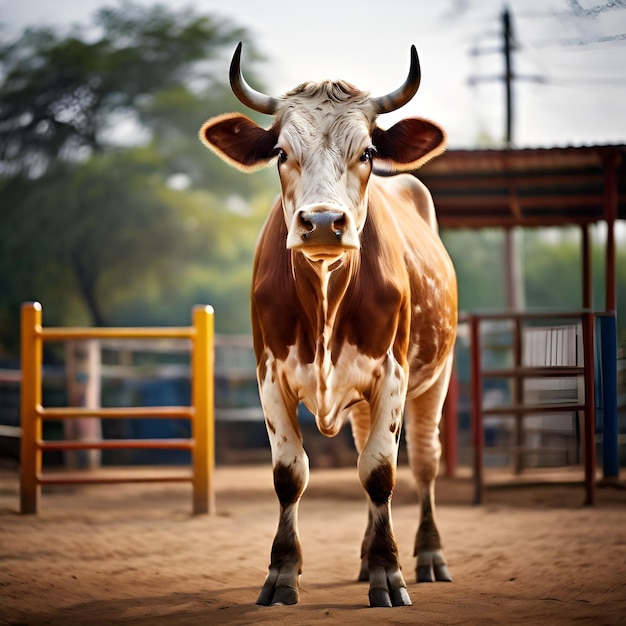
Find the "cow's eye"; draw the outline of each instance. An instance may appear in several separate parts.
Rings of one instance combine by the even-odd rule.
[[[280,163],[284,163],[286,162],[288,158],[287,154],[284,150],[280,148],[276,148],[275,152],[278,157],[278,162]]]
[[[360,158],[360,161],[363,162],[372,161],[373,158],[376,151],[376,148],[373,146],[369,146],[363,153]]]

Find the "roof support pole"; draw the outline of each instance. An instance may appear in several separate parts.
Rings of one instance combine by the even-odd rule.
[[[616,311],[616,256],[614,226],[618,211],[618,196],[615,158],[605,164],[605,214],[607,218],[606,260],[605,269],[606,274],[605,299],[605,309],[607,312]]]
[[[504,281],[506,300],[506,306],[508,310],[519,312],[524,310],[525,306],[525,297],[523,279],[523,269],[521,257],[521,252],[519,247],[521,235],[521,230],[516,228],[504,228],[504,270],[505,272]]]
[[[582,308],[590,310],[593,308],[593,289],[592,266],[592,262],[589,224],[586,223],[581,226],[581,259],[582,281]]]
[[[603,479],[610,483],[619,480],[619,459],[617,403],[617,347],[616,258],[614,224],[618,214],[618,195],[616,169],[618,164],[613,157],[605,163],[605,214],[607,218],[607,228],[605,258],[605,307],[606,313],[598,318],[600,335],[600,369],[602,385],[603,429]]]

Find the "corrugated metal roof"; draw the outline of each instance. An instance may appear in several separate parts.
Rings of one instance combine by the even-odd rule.
[[[585,224],[613,219],[626,219],[626,145],[563,148],[487,150],[451,150],[422,167],[416,174],[430,189],[434,199],[440,226],[444,228],[465,228],[523,226],[555,226],[569,224]]]

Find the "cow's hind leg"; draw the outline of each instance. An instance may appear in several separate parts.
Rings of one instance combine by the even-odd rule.
[[[264,606],[297,604],[299,597],[299,578],[302,567],[302,552],[298,531],[298,507],[300,499],[308,483],[309,471],[308,458],[303,448],[299,429],[296,418],[296,403],[288,407],[282,407],[281,402],[272,403],[272,393],[261,387],[266,420],[266,424],[271,446],[274,484],[275,490],[280,506],[278,528],[272,545],[269,572],[256,603]]]
[[[369,604],[374,607],[409,606],[411,602],[400,567],[397,544],[393,532],[391,516],[391,498],[395,484],[398,443],[402,422],[402,406],[405,395],[404,372],[396,362],[389,358],[387,363],[388,371],[381,378],[381,383],[373,397],[371,405],[371,426],[368,438],[359,455],[358,464],[359,478],[368,496],[368,529],[363,543],[364,559],[362,566],[362,576],[365,572],[365,556],[367,560],[367,573],[369,581]]]
[[[409,462],[416,481],[420,507],[420,521],[416,537],[415,548],[417,582],[452,581],[448,568],[435,518],[435,497],[434,490],[441,452],[438,427],[448,386],[452,362],[450,358],[447,365],[434,385],[419,397],[408,401],[406,409],[406,434]]]
[[[363,401],[354,406],[351,410],[350,417],[352,432],[356,449],[360,455],[368,439],[370,431],[370,411],[368,403]],[[358,576],[358,581],[364,582],[369,580],[368,559],[368,552],[371,541],[372,529],[372,515],[368,503],[367,520],[367,524],[361,547],[361,561],[360,570]]]

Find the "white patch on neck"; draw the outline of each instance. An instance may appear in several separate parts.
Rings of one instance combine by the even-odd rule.
[[[317,377],[318,377],[317,394],[317,404],[321,407],[326,407],[330,405],[330,400],[331,378],[334,372],[332,367],[330,343],[332,335],[333,325],[336,312],[335,310],[330,319],[328,310],[329,300],[329,295],[328,290],[330,278],[332,273],[327,262],[322,262],[320,277],[321,299],[321,306],[323,318],[322,339],[321,343],[322,355],[316,354],[315,362],[318,368]]]

